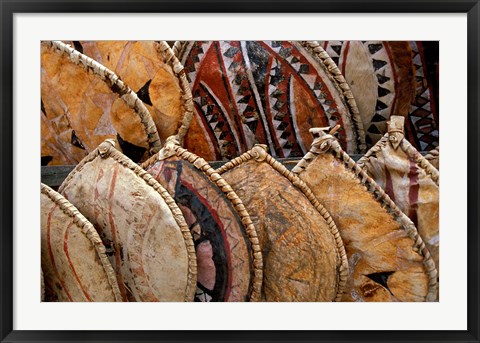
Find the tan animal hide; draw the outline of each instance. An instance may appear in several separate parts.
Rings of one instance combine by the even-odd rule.
[[[61,185],[59,191],[70,201],[93,223],[106,247],[112,264],[116,272],[123,300],[148,302],[165,301],[190,301],[194,298],[196,279],[196,260],[194,246],[190,232],[181,212],[166,190],[146,172],[114,148],[114,141],[107,140],[78,164]]]
[[[262,251],[264,267],[263,296],[264,301],[332,301],[340,299],[348,272],[347,262],[343,245],[335,225],[325,208],[316,200],[311,192],[303,182],[266,152],[266,147],[258,145],[251,150],[224,165],[218,171],[243,201],[257,230]]]
[[[183,120],[191,120],[193,112],[193,105],[190,88],[184,72],[183,67],[173,53],[171,49],[165,41],[146,41],[73,41],[72,43],[76,49],[99,62],[117,74],[130,88],[134,90],[150,112],[161,140],[165,141],[169,136],[178,134]],[[182,132],[181,139],[186,132]]]
[[[315,139],[310,151],[297,165],[293,170],[312,190],[317,198],[332,215],[345,245],[349,263],[350,273],[343,301],[436,301],[438,288],[435,264],[412,222],[404,215],[384,192],[341,148],[336,139],[320,130],[315,130],[319,136]]]
[[[115,139],[124,153],[136,161],[142,160],[155,153],[160,149],[160,142],[155,125],[147,109],[134,92],[125,85],[113,72],[67,45],[58,41],[46,41],[41,43],[41,111],[42,145],[42,164],[57,165],[76,164],[91,151],[107,138]]]
[[[105,247],[93,226],[77,209],[62,196],[45,185],[41,183],[41,227],[42,301],[75,302],[108,302],[121,301],[121,297],[114,271],[107,257]]]

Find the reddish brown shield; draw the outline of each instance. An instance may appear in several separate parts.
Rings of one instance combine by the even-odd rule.
[[[231,159],[250,149],[257,143],[265,144],[274,157],[300,157],[306,152],[311,141],[308,129],[315,125],[326,126],[340,123],[344,129],[341,133],[341,144],[352,154],[364,149],[363,127],[356,111],[355,102],[347,84],[323,49],[313,42],[267,41],[192,41],[175,43],[174,49],[185,69],[191,85],[194,104],[194,114],[189,133],[185,141],[186,148],[196,154],[209,160]]]
[[[194,239],[197,255],[197,301],[255,301],[260,299],[262,279],[262,259],[256,231],[242,202],[221,176],[212,169],[204,160],[168,141],[166,146],[157,154],[142,165],[172,196],[183,213]]]
[[[192,238],[181,212],[166,190],[146,172],[115,149],[112,141],[106,141],[79,163],[64,181],[59,190],[67,198],[93,223],[105,245],[118,279],[123,300],[148,302],[157,301],[190,301],[194,298],[196,279],[196,259]]]
[[[42,295],[42,301],[79,302],[89,301],[104,302],[121,301],[119,288],[114,271],[105,252],[105,247],[91,223],[70,203],[62,196],[42,183],[41,188],[41,215]]]
[[[438,145],[438,119],[437,102],[433,85],[434,81],[430,75],[432,66],[428,66],[425,60],[423,43],[412,41],[323,41],[319,42],[338,66],[350,86],[356,101],[365,129],[367,146],[372,147],[387,131],[387,121],[391,115],[401,115],[407,117],[406,137],[418,150],[430,150]]]

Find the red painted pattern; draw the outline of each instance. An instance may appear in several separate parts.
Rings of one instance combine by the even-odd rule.
[[[92,300],[84,288],[82,283],[76,272],[75,268],[70,258],[68,247],[69,230],[73,225],[73,221],[67,228],[65,231],[64,238],[64,251],[66,255],[67,260],[74,276],[82,292],[87,300],[87,301],[91,302]]]
[[[298,81],[302,86],[308,90],[307,92],[315,104],[316,102],[319,115],[323,114],[324,118],[328,118],[326,114],[323,109],[322,105],[313,92],[307,83],[287,61],[264,42],[259,42],[261,46],[265,48],[273,56],[278,60],[283,61],[282,65],[282,69],[286,69],[292,77]],[[282,45],[286,48],[292,49],[292,54],[301,61],[299,63],[311,65],[308,61],[298,50],[298,49],[288,42],[282,42]],[[322,89],[322,93],[325,95],[325,99],[330,101],[331,105],[331,108],[336,108],[335,101],[333,97],[328,88],[324,86]],[[338,117],[337,124],[339,124],[343,127],[345,127],[342,117],[339,114]],[[347,146],[346,141],[346,136],[339,139],[342,146]],[[315,74],[322,84],[323,82],[320,78],[316,71],[308,73],[311,74]]]
[[[53,214],[57,207],[56,203],[50,211],[47,218],[47,242],[48,250],[51,262],[55,273],[62,287],[70,301],[73,302],[72,298],[68,291],[62,278],[61,278],[56,265],[51,244],[51,237],[50,233],[51,229],[51,218]]]
[[[344,48],[345,49],[343,53],[343,57],[342,68],[341,72],[343,76],[347,75],[345,73],[347,63],[347,59],[350,46],[350,41],[347,41]]]
[[[388,43],[383,43],[384,46],[390,61],[392,68],[391,68],[394,80],[394,87],[395,91],[393,100],[391,106],[391,111],[389,115],[389,116],[394,115],[393,111],[394,111],[397,100],[397,91],[399,88],[398,82],[398,78],[394,64],[392,63],[393,59],[391,51],[389,47]]]
[[[218,224],[221,231],[222,237],[225,243],[225,248],[226,256],[228,267],[228,275],[227,288],[225,292],[225,301],[228,301],[231,291],[232,277],[231,258],[230,247],[224,225],[215,209],[211,207],[207,200],[203,196],[197,192],[195,187],[189,183],[185,181],[181,180],[182,185],[183,185],[195,194],[198,198],[206,207],[209,211],[217,224]]]

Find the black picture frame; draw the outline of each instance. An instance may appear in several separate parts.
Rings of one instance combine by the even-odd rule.
[[[142,342],[233,341],[237,342],[292,341],[366,341],[479,342],[479,233],[478,196],[480,192],[478,180],[479,122],[479,22],[480,6],[478,1],[452,0],[423,1],[401,0],[392,1],[378,0],[361,1],[345,0],[301,0],[297,1],[287,0],[209,0],[195,1],[191,0],[95,1],[85,0],[81,1],[53,0],[25,1],[0,0],[2,34],[0,43],[1,57],[1,85],[0,96],[1,102],[0,147],[1,151],[0,184],[1,203],[0,214],[1,221],[0,236],[1,247],[0,300],[1,315],[0,326],[0,338],[2,342],[58,342],[62,341],[91,342]],[[322,13],[442,13],[452,12],[468,14],[468,122],[458,129],[468,134],[468,281],[468,309],[467,330],[463,331],[60,331],[25,331],[13,330],[13,197],[13,180],[15,176],[13,166],[13,17],[14,13],[109,13],[146,13],[159,12],[170,13],[179,12],[204,13],[251,12],[253,8],[260,13],[284,12],[289,13],[317,12]]]

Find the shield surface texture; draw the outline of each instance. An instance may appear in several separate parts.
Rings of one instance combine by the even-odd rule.
[[[190,88],[184,72],[183,67],[173,53],[171,49],[165,41],[153,41],[146,40],[142,41],[73,41],[72,43],[75,48],[108,68],[118,75],[138,96],[148,109],[157,128],[160,139],[164,141],[171,135],[180,134],[179,139],[181,140],[186,131],[182,124],[187,120],[187,126],[192,117],[193,105]]]
[[[391,115],[400,115],[407,117],[406,128],[406,138],[420,151],[430,150],[437,146],[439,138],[438,131],[438,118],[437,104],[429,68],[426,62],[423,43],[414,41],[320,41],[321,45],[336,63],[347,81],[355,98],[364,126],[367,146],[372,147],[387,131],[387,122]]]
[[[314,42],[268,41],[192,41],[188,42],[176,42],[173,48],[184,67],[191,86],[194,105],[194,114],[189,133],[185,140],[185,147],[194,153],[208,160],[231,159],[251,149],[255,143],[265,144],[274,157],[299,157],[305,154],[312,140],[307,130],[316,125],[325,126],[341,124],[344,129],[340,134],[342,146],[351,153],[363,152],[365,148],[363,128],[351,91],[333,62],[321,47]]]
[[[196,275],[196,259],[192,238],[181,212],[166,190],[146,172],[114,148],[114,141],[107,140],[78,164],[61,185],[59,191],[74,204],[94,225],[106,247],[108,255],[116,273],[123,301],[153,302],[160,301],[192,301],[195,293]]]
[[[107,138],[115,139],[123,152],[135,161],[145,159],[159,150],[160,144],[157,130],[148,110],[133,91],[124,84],[114,73],[97,62],[59,41],[44,41],[41,45],[41,118],[42,140],[42,165],[59,165],[76,164]]]
[[[310,151],[292,170],[311,188],[317,198],[329,212],[337,225],[347,253],[350,273],[343,301],[436,301],[438,295],[437,272],[434,261],[412,222],[398,208],[378,185],[344,152],[334,137],[318,130],[319,137],[315,139]]]
[[[149,173],[167,190],[174,199],[184,215],[193,237],[197,254],[197,301],[237,301],[256,301],[260,299],[262,279],[262,258],[256,230],[242,202],[222,177],[201,158],[174,144],[167,142],[163,149],[157,154],[141,165]]]
[[[41,227],[42,301],[69,302],[108,302],[121,301],[119,288],[114,271],[105,252],[105,247],[93,226],[77,209],[62,196],[44,184],[41,184]]]
[[[264,276],[262,297],[264,301],[332,301],[340,299],[348,272],[344,247],[335,225],[328,213],[299,178],[289,171],[266,152],[266,147],[258,145],[251,150],[224,165],[218,171],[243,201],[257,230],[263,257],[264,269]]]
[[[419,233],[433,257],[438,271],[439,264],[439,173],[404,137],[404,117],[391,116],[387,134],[358,161],[358,165],[382,187],[395,204],[408,216],[417,228]]]

